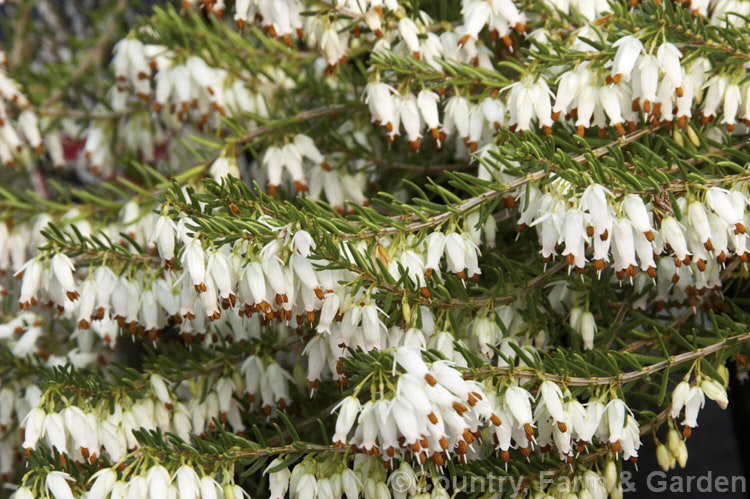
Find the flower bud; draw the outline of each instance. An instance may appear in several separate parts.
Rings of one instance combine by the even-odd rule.
[[[684,468],[686,464],[688,456],[688,452],[687,447],[684,440],[680,440],[679,445],[679,449],[675,456],[678,463],[681,468]]]
[[[656,450],[656,455],[657,461],[659,465],[665,472],[669,470],[670,464],[671,454],[669,450],[663,443],[658,443]]]
[[[675,455],[679,452],[679,447],[682,440],[678,431],[674,428],[670,428],[667,437],[667,446],[671,453]]]
[[[19,487],[13,496],[14,499],[34,499],[34,497],[32,493],[28,488],[24,487]]]
[[[617,467],[614,461],[609,460],[607,463],[604,470],[604,476],[605,486],[607,491],[612,494],[618,482],[618,476]]]
[[[725,364],[721,364],[723,365],[718,366],[717,371],[721,378],[722,384],[725,388],[728,386],[729,380],[729,371]]]
[[[594,345],[594,338],[597,328],[595,320],[593,314],[590,312],[586,312],[582,314],[580,327],[585,349],[593,349]]]

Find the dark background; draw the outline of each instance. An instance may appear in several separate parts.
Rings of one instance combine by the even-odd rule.
[[[743,384],[737,381],[736,376],[732,373],[729,395],[730,404],[726,410],[721,410],[716,403],[707,399],[705,407],[701,410],[698,420],[698,426],[687,441],[688,459],[685,469],[677,467],[663,475],[653,475],[651,483],[657,486],[666,482],[668,486],[672,480],[680,480],[684,491],[688,484],[687,477],[692,476],[696,477],[705,476],[710,472],[714,481],[716,476],[727,476],[730,485],[734,476],[745,476],[745,492],[740,491],[719,493],[698,491],[694,479],[691,492],[674,493],[669,491],[659,492],[649,489],[649,473],[662,471],[657,463],[654,442],[650,433],[642,437],[643,445],[639,451],[638,471],[633,464],[625,464],[623,471],[630,471],[632,487],[624,496],[631,498],[653,498],[660,497],[703,498],[716,497],[724,499],[746,498],[750,496],[750,380]],[[665,441],[664,428],[657,434],[661,440]]]

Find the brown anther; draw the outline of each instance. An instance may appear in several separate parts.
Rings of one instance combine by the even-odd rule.
[[[683,428],[683,438],[686,439],[687,439],[691,436],[692,432],[692,427],[688,426],[690,425],[685,425]]]
[[[447,450],[449,447],[448,443],[445,437],[443,436],[441,436],[439,440],[439,444],[443,450]]]
[[[464,429],[463,433],[462,435],[467,444],[471,444],[474,440],[474,436],[468,429]]]
[[[462,404],[460,402],[454,401],[452,405],[453,409],[460,415],[458,416],[463,416],[463,415],[468,409]]]
[[[528,440],[532,440],[533,438],[533,428],[530,423],[525,423],[523,426],[524,431]]]
[[[468,448],[466,442],[460,439],[457,445],[456,453],[462,455],[467,453],[468,452]]]

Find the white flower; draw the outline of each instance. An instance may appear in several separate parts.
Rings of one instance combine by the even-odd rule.
[[[687,248],[687,244],[681,224],[672,216],[666,216],[662,219],[661,226],[661,234],[665,243],[669,244],[673,251],[677,260],[684,263],[690,253]]]
[[[436,93],[429,90],[424,89],[419,92],[417,99],[417,104],[422,117],[424,120],[433,137],[438,143],[440,146],[440,133],[439,129],[440,125],[438,109],[438,105],[439,97]]]
[[[339,311],[341,301],[338,294],[330,293],[325,296],[320,312],[317,330],[320,333],[330,333],[331,324]]]
[[[618,443],[622,439],[624,434],[625,420],[627,416],[627,408],[624,402],[619,399],[613,399],[606,405],[607,424],[609,432],[609,443],[613,444],[613,449],[615,452],[619,452],[619,447]]]
[[[582,314],[581,317],[580,329],[582,336],[584,344],[584,349],[593,349],[594,343],[594,337],[597,330],[597,326],[594,317],[592,313],[587,311]]]
[[[57,499],[73,499],[73,497],[68,481],[73,481],[73,478],[69,474],[58,471],[53,471],[48,473],[45,479],[45,487],[49,493],[50,493]]]
[[[464,2],[465,7],[462,10],[464,21],[464,28],[466,33],[459,41],[459,45],[462,46],[466,44],[470,38],[477,38],[479,33],[490,18],[492,10],[488,1],[476,1],[474,2]]]
[[[706,193],[706,202],[709,208],[715,212],[727,225],[735,227],[735,234],[742,234],[746,231],[743,224],[744,216],[744,204],[742,210],[735,209],[733,204],[727,191],[718,187],[710,187]]]
[[[727,77],[723,75],[714,75],[706,84],[708,88],[703,103],[702,119],[701,122],[705,126],[716,114],[716,110],[724,97],[726,87],[730,83]]]
[[[540,395],[549,413],[557,423],[561,431],[565,432],[566,428],[565,424],[568,419],[563,408],[563,395],[559,385],[545,379],[540,386]]]
[[[409,17],[403,17],[398,24],[398,30],[400,35],[412,54],[416,59],[420,59],[420,45],[418,37],[419,29],[417,25]]]
[[[583,137],[586,128],[590,127],[590,121],[596,107],[598,92],[596,88],[590,85],[586,85],[579,91],[578,102],[577,118],[575,125],[577,128],[577,134],[582,137]]]
[[[657,91],[659,79],[659,65],[656,57],[652,55],[642,55],[638,63],[639,82],[643,101],[642,103],[644,112],[648,113],[652,111],[652,105],[658,103],[657,95]]]
[[[396,118],[395,107],[392,95],[395,91],[389,86],[384,83],[377,82],[368,84],[365,89],[365,102],[368,106],[373,117],[373,121],[382,126],[390,133],[394,131],[394,123]]]
[[[544,130],[545,135],[551,135],[551,126],[553,122],[552,115],[552,108],[550,98],[551,92],[545,80],[540,78],[535,85],[531,87],[531,96],[533,100],[534,111],[537,117],[538,123]]]
[[[615,269],[618,273],[617,278],[621,279],[625,276],[620,273],[624,271],[629,275],[631,279],[634,277],[636,270],[635,250],[632,226],[628,220],[620,219],[614,222],[612,249],[615,265]]]
[[[30,146],[36,149],[38,154],[42,154],[44,150],[41,144],[42,142],[37,118],[33,111],[26,109],[19,114],[18,123],[20,129]]]
[[[172,401],[169,391],[167,388],[166,382],[163,377],[157,374],[152,374],[150,377],[150,385],[152,389],[154,394],[162,403],[171,407]]]
[[[444,128],[446,134],[451,134],[455,128],[460,137],[466,141],[469,141],[469,101],[464,97],[458,95],[447,99],[445,107]]]
[[[741,94],[739,86],[733,83],[727,86],[724,94],[723,113],[723,118],[722,123],[726,124],[729,131],[733,131],[736,120],[736,116],[738,111],[741,100]]]
[[[269,481],[270,497],[273,499],[283,499],[286,495],[289,486],[289,482],[291,475],[291,473],[288,466],[281,469],[273,473],[269,473],[269,470],[283,464],[282,458],[278,457],[272,461],[266,469],[264,473],[269,474]]]
[[[39,438],[43,435],[44,426],[46,414],[44,410],[38,407],[34,407],[27,415],[21,425],[24,429],[25,440],[21,446],[25,449],[35,449]]]
[[[584,226],[584,217],[583,212],[577,209],[569,209],[565,215],[562,233],[562,238],[565,244],[565,248],[562,254],[567,257],[567,262],[570,267],[574,265],[581,270],[585,263],[584,245],[586,237],[586,232]]]
[[[88,499],[105,499],[112,489],[117,479],[117,472],[111,468],[103,468],[90,477],[93,484],[89,490]]]
[[[504,125],[506,120],[505,111],[505,106],[501,100],[488,97],[481,101],[480,108],[484,115],[485,120],[497,131]]]
[[[652,231],[650,219],[647,209],[641,197],[635,194],[629,194],[623,199],[621,207],[623,212],[633,225],[636,230],[643,233],[649,241],[654,241],[655,237]]]
[[[414,408],[406,401],[399,397],[392,399],[391,408],[391,413],[393,420],[399,431],[404,438],[407,445],[411,445],[415,443],[420,436],[419,428],[419,424],[416,417]]]
[[[217,492],[219,489],[219,485],[212,477],[208,476],[204,476],[199,480],[200,494],[200,499],[216,499],[220,496]],[[222,495],[223,498],[223,492]]]
[[[722,385],[713,379],[704,379],[699,387],[709,399],[715,401],[722,409],[726,409],[729,403],[726,391]]]
[[[703,407],[705,403],[705,397],[703,392],[700,387],[695,386],[691,387],[685,403],[685,415],[682,423],[685,427],[683,429],[683,435],[686,439],[690,436],[693,428],[697,427],[697,417],[699,412]]]
[[[295,249],[301,256],[306,258],[310,256],[310,250],[316,248],[316,245],[312,237],[307,231],[303,230],[298,230],[292,238],[292,245]],[[302,135],[298,135],[297,138],[298,138]]]
[[[282,155],[282,149],[275,146],[271,146],[266,148],[265,152],[263,156],[262,163],[266,170],[267,174],[270,195],[275,195],[276,190],[280,183],[284,165]]]
[[[425,277],[430,278],[433,270],[438,268],[441,257],[442,258],[446,242],[446,236],[441,232],[436,231],[430,233],[425,240],[425,244],[427,252],[425,267],[426,270]]]
[[[318,299],[323,299],[325,296],[320,286],[318,278],[309,259],[298,254],[293,254],[290,261],[291,265],[301,284],[314,292]]]
[[[643,45],[638,39],[631,35],[627,35],[617,40],[612,46],[618,48],[614,58],[611,72],[612,80],[617,84],[624,76],[626,81],[630,80],[630,75],[640,54],[643,50]]]
[[[428,368],[422,357],[419,349],[414,347],[404,346],[398,348],[394,354],[395,362],[409,373],[414,375],[420,378],[424,378],[429,372]]]
[[[505,406],[519,425],[523,427],[525,433],[528,440],[533,440],[533,426],[532,428],[533,418],[530,402],[531,396],[528,391],[520,387],[509,387],[504,394],[504,402]]]
[[[580,81],[578,73],[572,70],[563,73],[560,77],[557,87],[557,92],[555,98],[555,103],[552,110],[552,119],[556,121],[560,114],[569,110],[570,105],[578,95]]]
[[[676,90],[677,96],[682,96],[682,92],[681,88],[683,80],[684,74],[680,64],[680,60],[682,56],[678,48],[673,43],[665,42],[658,47],[657,52],[657,62],[659,66]]]
[[[334,26],[330,26],[329,28],[324,30],[321,36],[319,46],[325,57],[327,63],[329,67],[334,67],[338,63],[340,58],[345,54],[346,47],[345,47]]]
[[[169,473],[165,467],[160,465],[157,465],[150,468],[146,476],[148,485],[149,497],[167,497],[167,491],[171,481]]]
[[[141,476],[136,476],[131,478],[127,485],[127,492],[126,499],[130,499],[141,498],[146,497],[147,491],[147,484],[146,479]]]
[[[598,96],[599,102],[610,120],[610,125],[615,127],[619,135],[625,135],[625,130],[622,125],[623,121],[618,95],[614,87],[604,86],[599,88]]]
[[[18,487],[13,495],[12,494],[13,499],[34,499],[34,497],[30,489],[29,489],[25,487],[19,487],[19,489]]]
[[[347,468],[341,474],[342,489],[347,499],[357,499],[359,496],[359,492],[361,487],[361,483],[359,479],[355,473],[351,469]]]
[[[75,288],[73,272],[75,269],[73,262],[65,255],[61,253],[56,253],[51,260],[51,267],[58,282],[62,288],[69,300],[74,301],[79,297],[79,295]]]
[[[411,149],[418,150],[420,145],[419,139],[422,137],[421,131],[422,125],[420,111],[416,99],[413,94],[409,93],[401,96],[397,101],[399,111],[400,121],[406,133]]]
[[[200,242],[197,238],[193,238],[190,243],[186,245],[182,261],[183,265],[187,270],[196,291],[201,292],[206,292],[206,287],[205,278],[206,274],[205,259],[205,254]]]
[[[28,309],[32,306],[37,304],[37,294],[41,283],[42,271],[42,263],[37,259],[31,259],[19,271],[18,276],[22,271],[23,277],[19,299],[20,309]]]
[[[183,465],[178,469],[173,478],[176,481],[180,499],[197,499],[200,495],[200,491],[199,478],[194,469],[187,465]]]
[[[381,332],[386,330],[385,326],[379,318],[377,305],[369,304],[362,307],[362,325],[366,349],[369,350],[380,347],[381,339]]]

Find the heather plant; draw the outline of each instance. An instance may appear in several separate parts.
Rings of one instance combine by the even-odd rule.
[[[500,497],[622,497],[621,472],[636,470],[642,440],[655,440],[657,460],[665,471],[686,464],[692,435],[706,403],[726,407],[729,375],[747,378],[750,139],[750,0],[261,0],[160,2],[16,0],[0,5],[0,272],[0,476],[15,498],[313,498]]]

